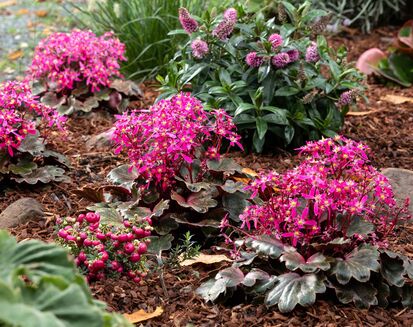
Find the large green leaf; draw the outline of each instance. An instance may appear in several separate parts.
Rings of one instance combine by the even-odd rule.
[[[50,274],[58,275],[70,279],[74,272],[74,264],[67,259],[67,251],[62,248],[35,240],[17,243],[15,239],[9,236],[6,231],[0,229],[0,279],[7,281],[12,277],[12,272],[16,271],[27,276],[35,282],[42,276]]]
[[[64,278],[57,277],[43,277],[36,287],[23,287],[20,289],[13,289],[3,282],[0,281],[0,321],[9,326],[30,327],[81,327],[86,326],[95,327],[99,327],[103,326],[103,319],[101,311],[98,307],[92,305],[80,285],[68,283]]]
[[[280,258],[280,262],[285,262],[286,266],[289,270],[295,271],[295,270],[299,269],[304,272],[308,273],[313,272],[320,270],[326,271],[330,268],[330,264],[329,259],[320,253],[316,253],[308,258],[307,260],[299,253],[293,248],[289,248]]]
[[[17,151],[30,153],[32,155],[39,155],[43,152],[45,151],[45,146],[44,139],[40,137],[39,133],[40,132],[36,131],[36,134],[30,134],[25,137],[20,145]]]
[[[404,265],[404,260],[395,253],[388,251],[383,251],[380,255],[380,259],[381,263],[380,270],[383,277],[389,284],[394,286],[401,287],[404,285],[405,281],[404,276],[406,272]]]
[[[367,245],[363,245],[355,249],[350,253],[343,258],[336,258],[336,262],[332,269],[332,273],[336,276],[337,280],[340,284],[346,284],[353,278],[360,282],[367,282],[370,278],[370,272],[373,271],[377,272],[380,268],[379,259],[379,253],[376,247]]]
[[[238,191],[234,193],[223,194],[222,201],[224,209],[229,213],[229,217],[233,220],[236,221],[240,221],[239,217],[244,211],[246,207],[250,204],[248,200],[250,198],[249,194],[244,193],[239,191]]]
[[[272,258],[276,259],[280,257],[284,251],[285,247],[283,243],[282,243],[277,239],[269,235],[262,235],[254,238],[248,238],[245,243],[247,247],[255,250],[257,254],[262,255],[268,256]]]
[[[299,304],[303,306],[307,306],[312,304],[315,302],[317,293],[323,293],[327,290],[324,281],[324,277],[321,277],[315,274],[306,274],[302,276],[296,273],[290,272],[276,277],[277,282],[274,287],[266,294],[265,303],[268,307],[278,304],[278,309],[282,312],[290,312]]]
[[[361,235],[367,235],[373,232],[374,232],[374,225],[371,223],[364,220],[359,216],[356,216],[352,217],[351,221],[347,229],[346,234],[349,238],[356,234]]]
[[[242,167],[236,163],[233,159],[227,158],[222,158],[219,160],[208,160],[207,163],[208,168],[213,171],[220,172],[233,173],[237,172],[242,173]]]
[[[371,283],[359,282],[353,280],[345,285],[335,285],[334,287],[338,300],[343,303],[346,304],[353,302],[357,307],[362,308],[367,308],[372,305],[378,305],[377,291]]]
[[[20,176],[29,174],[38,167],[37,164],[32,161],[21,159],[23,160],[17,160],[19,161],[15,164],[10,164],[9,167],[10,172],[16,175],[20,175]]]

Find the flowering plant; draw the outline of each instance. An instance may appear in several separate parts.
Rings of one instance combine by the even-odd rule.
[[[40,167],[35,162],[35,157],[43,157],[47,163],[46,158],[54,159],[59,163],[67,166],[67,160],[61,155],[52,151],[46,150],[44,140],[39,137],[36,125],[35,119],[38,115],[45,124],[49,127],[54,127],[63,132],[66,119],[58,114],[55,110],[39,102],[36,96],[33,95],[27,82],[8,81],[0,84],[0,180],[7,176],[18,182],[25,182],[34,184],[40,181],[47,183],[52,180],[64,180],[64,170],[55,166],[47,165]]]
[[[131,82],[127,82],[117,79],[123,77],[120,73],[120,61],[127,60],[124,56],[125,46],[110,32],[98,37],[91,31],[74,30],[69,33],[53,33],[37,45],[29,72],[29,78],[35,82],[34,88],[38,94],[42,95],[42,101],[58,109],[60,113],[70,114],[76,111],[88,111],[99,106],[99,102],[104,101],[110,108],[124,110],[127,104],[121,96],[138,96],[140,92],[138,87]]]
[[[244,175],[242,168],[230,159],[220,155],[224,147],[240,146],[240,138],[231,119],[223,110],[205,111],[200,101],[186,93],[181,93],[167,100],[161,100],[147,110],[134,111],[118,116],[113,135],[116,153],[123,151],[128,155],[130,164],[117,167],[109,173],[108,178],[112,183],[118,186],[115,190],[110,187],[105,190],[115,194],[111,197],[99,196],[103,203],[90,208],[102,214],[123,215],[134,212],[143,216],[151,216],[154,220],[154,228],[159,233],[166,233],[178,227],[178,223],[201,227],[208,226],[218,228],[220,219],[228,212],[235,221],[247,203],[247,196],[243,190],[244,184],[231,177]],[[205,214],[210,215],[211,219],[206,219]]]
[[[324,293],[328,288],[334,290],[337,297],[343,303],[354,302],[357,306],[366,307],[379,304],[385,306],[390,302],[401,300],[404,305],[412,304],[411,295],[401,295],[402,292],[412,292],[412,286],[405,281],[413,279],[413,262],[406,257],[388,250],[388,240],[402,223],[411,218],[408,212],[408,199],[403,206],[397,205],[390,185],[386,177],[369,164],[367,145],[338,136],[337,137],[309,143],[299,150],[304,159],[298,167],[283,174],[269,172],[252,181],[248,187],[253,196],[259,197],[262,202],[247,208],[241,216],[242,226],[233,230],[230,235],[226,235],[227,242],[241,247],[235,247],[233,253],[240,261],[200,287],[199,292],[205,299],[213,301],[226,291],[226,287],[217,285],[248,286],[247,292],[265,294],[265,301],[268,306],[277,305],[281,311],[292,311],[297,304],[306,305],[314,303],[317,293]],[[244,266],[252,265],[253,269],[246,274],[239,268],[246,258],[250,259]],[[246,236],[233,243],[231,236],[235,233]],[[399,292],[400,297],[389,296],[392,291]],[[230,282],[222,283],[225,276]],[[230,225],[224,220],[222,227]],[[247,252],[240,252],[242,248]]]
[[[77,265],[87,276],[89,282],[102,279],[108,276],[112,276],[125,275],[135,282],[139,283],[146,274],[145,269],[145,254],[147,250],[148,238],[151,234],[150,219],[141,220],[134,217],[121,221],[104,222],[98,213],[89,212],[85,214],[81,214],[76,218],[58,219],[58,235],[61,244],[68,248],[75,257],[75,261]]]
[[[353,67],[346,62],[346,53],[343,47],[336,52],[329,48],[325,39],[320,35],[313,37],[327,23],[322,17],[325,13],[319,10],[311,10],[311,3],[307,2],[298,8],[285,4],[285,10],[288,14],[277,25],[274,18],[268,20],[260,14],[247,13],[242,6],[227,9],[222,15],[205,14],[203,20],[195,20],[186,9],[181,9],[180,18],[183,30],[172,33],[188,33],[190,38],[171,63],[166,78],[158,77],[163,93],[161,97],[166,98],[181,91],[189,90],[211,108],[223,108],[233,117],[235,123],[247,142],[252,144],[256,151],[262,152],[266,140],[276,140],[266,145],[301,145],[305,140],[334,135],[342,126],[345,113],[354,102],[359,91],[361,77]]]

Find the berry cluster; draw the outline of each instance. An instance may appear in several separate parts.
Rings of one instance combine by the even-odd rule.
[[[203,161],[210,159],[218,160],[223,141],[227,140],[231,146],[238,145],[241,149],[240,137],[235,131],[235,127],[230,116],[226,114],[224,110],[205,111],[200,101],[188,94],[181,93],[167,100],[161,100],[146,111],[133,111],[117,117],[113,139],[116,145],[115,153],[126,150],[132,165],[146,181],[148,186],[152,181],[164,191],[170,188],[182,167],[187,166],[191,169],[190,164],[197,159]]]
[[[63,130],[66,119],[58,114],[56,111],[49,107],[44,105],[37,100],[37,97],[33,95],[27,82],[8,81],[0,84],[0,149],[6,149],[10,156],[13,156],[15,150],[17,150],[22,142],[28,134],[36,134],[35,122],[29,119],[26,114],[39,115],[50,127],[54,125]]]
[[[346,237],[346,231],[354,219],[361,219],[374,225],[374,231],[365,235],[355,234],[351,237],[358,241],[370,242],[382,246],[386,246],[386,238],[393,230],[397,222],[408,219],[408,199],[403,207],[399,207],[396,203],[392,189],[386,177],[376,170],[370,163],[367,155],[369,148],[365,145],[343,137],[338,137],[308,143],[300,149],[304,159],[298,167],[283,174],[272,172],[262,175],[251,183],[247,188],[253,192],[253,197],[259,194],[264,201],[264,205],[252,205],[241,216],[243,227],[249,230],[253,227],[259,234],[273,234],[278,238],[291,243],[293,246],[309,244],[316,241],[327,242],[339,237]]]
[[[121,77],[119,70],[119,61],[124,61],[125,45],[112,35],[114,33],[106,33],[98,38],[92,31],[73,30],[71,33],[54,33],[39,43],[35,50],[34,57],[29,72],[33,80],[44,80],[50,88],[54,89],[58,92],[65,90],[71,90],[75,88],[77,82],[82,82],[90,86],[92,92],[99,91],[101,87],[106,87],[110,85],[110,79],[114,77]]]
[[[64,220],[58,218],[58,236],[61,243],[68,248],[76,257],[75,262],[79,267],[87,276],[88,281],[100,280],[108,276],[126,275],[135,282],[139,283],[142,277],[146,276],[144,263],[147,250],[148,236],[150,236],[152,228],[150,217],[140,222],[136,219],[132,220],[124,220],[122,225],[113,225],[102,222],[98,213],[89,212],[86,214],[80,214],[77,219],[68,217]]]

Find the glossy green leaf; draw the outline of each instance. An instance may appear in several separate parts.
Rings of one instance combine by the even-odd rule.
[[[125,164],[115,168],[109,172],[108,176],[107,177],[108,180],[116,185],[120,185],[124,187],[130,191],[139,175],[136,169],[130,169],[130,166]]]
[[[316,253],[308,258],[307,260],[299,253],[293,248],[289,248],[280,258],[280,262],[285,262],[287,269],[294,271],[299,269],[300,270],[307,273],[314,272],[321,270],[326,271],[330,269],[330,264],[329,259],[320,253]]]
[[[190,194],[187,198],[185,198],[176,192],[172,191],[171,194],[171,199],[176,201],[179,205],[185,208],[191,208],[196,211],[200,213],[206,213],[209,209],[218,206],[218,201],[212,198],[216,196],[216,189],[211,190],[202,190],[198,192]]]
[[[345,285],[338,285],[334,286],[335,291],[338,299],[341,303],[347,304],[353,302],[357,307],[362,308],[368,308],[372,305],[378,305],[377,293],[377,289],[370,283],[364,282],[360,282],[353,280]]]
[[[277,239],[272,236],[268,235],[261,235],[254,238],[249,238],[245,241],[246,246],[254,250],[258,255],[262,255],[272,257],[270,258],[276,259],[280,257],[283,253],[285,249],[284,244]]]

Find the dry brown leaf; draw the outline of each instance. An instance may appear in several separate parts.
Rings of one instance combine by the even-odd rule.
[[[224,255],[210,255],[201,253],[196,257],[192,259],[188,259],[181,262],[180,265],[183,266],[189,266],[197,263],[208,264],[212,264],[221,262],[226,261],[230,262],[233,261]]]
[[[0,2],[0,8],[7,8],[5,7],[16,5],[16,1],[14,0],[10,0],[12,1],[4,1]]]
[[[16,15],[21,16],[21,15],[25,15],[29,14],[29,10],[25,8],[22,8],[16,11]]]
[[[376,112],[379,110],[374,110],[376,111],[361,111],[359,112],[355,111],[351,111],[346,114],[348,116],[363,116],[371,114]]]
[[[164,311],[162,307],[158,306],[155,310],[154,312],[150,313],[145,312],[143,309],[141,309],[131,314],[124,314],[124,317],[131,323],[136,323],[144,321],[160,316],[163,312]]]
[[[388,94],[384,96],[379,99],[381,100],[392,103],[393,104],[402,104],[407,102],[409,103],[413,103],[413,98],[411,97],[407,97],[395,95]]]
[[[259,175],[253,170],[249,168],[243,168],[242,171],[242,173],[255,177]]]
[[[21,50],[17,50],[9,54],[8,55],[8,59],[11,60],[16,60],[20,58],[24,55],[24,52]]]
[[[48,11],[46,10],[39,10],[35,11],[36,16],[41,17],[46,17],[48,15]]]

